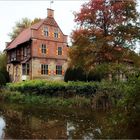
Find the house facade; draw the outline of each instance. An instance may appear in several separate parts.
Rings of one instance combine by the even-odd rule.
[[[68,49],[67,40],[67,36],[63,34],[57,23],[54,18],[54,11],[51,9],[47,9],[48,14],[46,18],[31,26],[31,27],[24,30],[10,43],[6,46],[7,58],[7,70],[9,73],[12,82],[16,82],[25,80],[38,79],[59,80],[63,80],[65,72],[67,68],[67,55]]]

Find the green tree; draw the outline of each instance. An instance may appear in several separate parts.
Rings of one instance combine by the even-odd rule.
[[[6,69],[7,61],[6,54],[4,52],[0,52],[0,86],[6,84],[4,83],[9,82],[9,75]]]
[[[24,19],[23,17],[20,21],[16,22],[14,28],[13,26],[13,31],[12,32],[8,34],[10,36],[11,40],[15,39],[19,34],[20,32],[34,24],[40,21],[42,19],[38,18],[35,18],[32,22],[32,20],[27,18],[26,16]]]
[[[1,52],[0,53],[0,70],[6,70],[7,61],[6,54],[7,53]]]
[[[94,67],[98,64],[105,62],[117,62],[123,61],[124,58],[128,55],[130,51],[128,50],[133,49],[133,48],[138,40],[140,40],[140,24],[138,20],[140,16],[136,9],[136,1],[134,0],[90,0],[90,1],[82,5],[80,12],[75,14],[75,20],[77,24],[77,29],[73,31],[72,35],[72,39],[73,47],[72,46],[69,52],[70,62],[70,66],[79,67],[83,67],[87,73],[90,69],[94,69]]]

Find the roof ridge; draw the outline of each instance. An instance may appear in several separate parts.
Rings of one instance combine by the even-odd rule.
[[[40,21],[30,26],[30,29],[37,29],[41,26],[45,19],[41,19]]]

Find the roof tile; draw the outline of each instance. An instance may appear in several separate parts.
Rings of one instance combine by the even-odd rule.
[[[7,47],[6,50],[9,50],[14,48],[18,46],[18,45],[27,41],[31,38],[31,32],[30,28],[28,28],[24,30],[10,43]]]

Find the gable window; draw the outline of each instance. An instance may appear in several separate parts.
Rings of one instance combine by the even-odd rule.
[[[58,55],[62,55],[62,47],[58,47]]]
[[[41,64],[41,74],[44,75],[48,75],[48,65],[46,64]]]
[[[29,64],[28,63],[24,63],[23,65],[22,63],[22,75],[29,75]]]
[[[62,75],[62,65],[56,65],[56,74],[58,75]]]
[[[48,27],[45,27],[44,30],[44,36],[49,36],[49,34]]]
[[[41,46],[41,50],[42,54],[46,54],[46,44],[42,44]]]
[[[54,32],[54,37],[57,38],[58,38],[58,29],[55,29]]]

